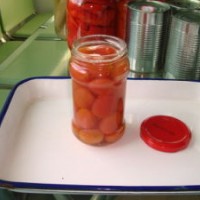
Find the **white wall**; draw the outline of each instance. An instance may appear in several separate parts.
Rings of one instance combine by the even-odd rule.
[[[54,8],[54,0],[33,0],[37,11],[40,13],[41,12],[53,12]]]

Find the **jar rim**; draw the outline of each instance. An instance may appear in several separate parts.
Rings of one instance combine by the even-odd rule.
[[[75,40],[72,46],[72,49],[71,54],[78,59],[88,62],[96,63],[103,62],[111,62],[117,60],[122,57],[127,53],[127,46],[124,40],[114,36],[101,34],[92,34],[94,35],[89,35],[78,38],[80,39]],[[102,55],[88,54],[79,51],[78,49],[81,47],[86,46],[99,45],[101,44],[106,44],[112,46],[116,51],[117,52],[105,55]]]

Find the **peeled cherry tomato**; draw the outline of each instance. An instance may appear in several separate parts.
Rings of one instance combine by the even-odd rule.
[[[80,69],[80,65],[78,63],[72,62],[71,61],[70,71],[69,71],[71,76],[72,76],[78,81],[82,81],[87,82],[91,79],[90,78],[89,74],[87,70],[82,70]]]
[[[122,125],[121,128],[120,128],[115,132],[112,134],[108,134],[104,136],[104,141],[107,143],[112,143],[118,140],[123,136],[125,127],[126,126]]]
[[[94,94],[101,95],[107,95],[112,94],[113,89],[114,85],[114,82],[112,80],[104,78],[100,79],[96,79],[92,80],[89,84],[89,88]]]
[[[92,105],[95,99],[95,98],[91,92],[87,89],[82,87],[78,87],[74,90],[73,94],[74,92],[74,99],[75,105],[81,108],[90,108]]]
[[[80,140],[88,144],[94,145],[99,144],[103,141],[104,137],[104,135],[97,129],[86,129],[88,130],[83,130],[79,131],[78,138],[79,136]]]
[[[125,77],[126,77],[128,72],[129,66],[129,61],[125,59],[123,59],[118,62],[113,64],[113,67],[111,72],[111,76],[114,80],[119,81],[117,80],[122,80],[124,76]]]
[[[120,126],[122,123],[122,115],[118,112],[114,112],[116,113],[113,113],[110,115],[102,119],[102,121],[100,123],[99,127],[102,132],[106,134],[110,134],[115,132]]]
[[[66,18],[67,26],[67,39],[69,47],[72,48],[72,44],[76,39],[81,37],[84,36],[94,34],[105,34],[116,35],[117,33],[116,27],[117,23],[117,1],[115,0],[94,0],[90,1],[86,0],[76,1],[72,0],[68,0],[67,3],[67,12]]]
[[[86,129],[91,129],[95,127],[96,127],[97,123],[97,119],[96,118],[92,113],[92,112],[87,109],[82,109],[78,110],[75,114],[74,123],[76,123],[74,124],[81,128]]]
[[[76,126],[72,121],[72,130],[75,135],[78,136],[78,134],[80,130],[78,126]]]
[[[116,106],[117,104],[116,99],[112,96],[99,96],[94,102],[92,106],[92,113],[96,116],[100,118],[103,118],[109,115],[116,110]]]
[[[113,54],[117,52],[116,49],[115,50],[112,46],[104,45],[98,45],[94,46],[88,46],[80,47],[79,50],[80,52],[88,54],[104,55],[106,55]]]

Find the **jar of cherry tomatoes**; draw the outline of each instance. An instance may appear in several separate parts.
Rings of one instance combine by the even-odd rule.
[[[115,142],[116,141],[123,136],[125,129],[124,112],[126,80],[129,70],[129,63],[126,45],[124,41],[116,37],[107,35],[91,35],[82,37],[75,41],[71,52],[70,67],[69,71],[72,78],[72,85],[73,103],[74,113],[72,123],[72,128],[73,132],[78,139],[87,144],[94,145],[101,145]]]
[[[67,39],[69,47],[70,48],[71,48],[73,41],[80,37],[93,34],[105,34],[112,35],[116,36],[117,11],[117,0],[68,0],[67,5],[67,14],[66,18],[67,24]]]

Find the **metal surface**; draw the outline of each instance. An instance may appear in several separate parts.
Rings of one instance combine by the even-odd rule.
[[[128,52],[130,61],[131,71],[135,72],[144,73],[150,73],[159,71],[162,68],[165,51],[165,47],[167,39],[167,31],[169,22],[170,6],[164,3],[153,1],[149,2],[132,2],[128,3],[128,17],[127,22],[128,20],[127,33],[127,40]]]
[[[190,80],[194,80],[199,79],[200,69],[200,61],[199,57],[200,53],[199,51],[200,45],[200,39],[199,35],[200,27],[200,12],[193,10],[180,10],[173,16],[170,30],[170,34],[166,58],[165,69],[166,73],[165,77],[168,78],[183,79]]]
[[[172,10],[174,13],[181,9],[200,9],[200,0],[168,0],[168,2],[170,5],[172,9]]]

